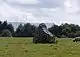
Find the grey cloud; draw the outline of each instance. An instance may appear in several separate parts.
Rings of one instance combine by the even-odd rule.
[[[36,4],[22,4],[18,2],[8,2],[11,0],[2,0],[9,4],[13,6],[17,6],[30,8],[50,8],[61,7],[62,5],[64,0],[37,0],[40,1]]]
[[[38,0],[40,1],[39,6],[44,8],[48,8],[59,7],[60,5],[60,4],[59,0]]]

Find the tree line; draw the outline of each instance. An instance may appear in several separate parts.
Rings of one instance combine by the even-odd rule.
[[[33,25],[29,23],[24,24],[20,24],[16,29],[16,31],[14,31],[14,29],[13,25],[9,23],[6,21],[2,22],[1,20],[0,23],[0,37],[33,37],[34,35],[35,30],[36,32],[37,26]],[[69,38],[80,37],[80,26],[78,25],[65,23],[65,24],[58,25],[54,24],[49,28],[47,29],[55,36],[61,38],[67,38],[68,37]]]

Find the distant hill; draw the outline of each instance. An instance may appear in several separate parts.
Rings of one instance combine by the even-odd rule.
[[[21,22],[8,22],[12,24],[15,30],[16,30],[16,29],[19,25]],[[54,24],[52,23],[45,23],[48,28],[52,26]],[[40,23],[31,23],[32,25],[39,26]],[[21,23],[24,24],[26,23]]]

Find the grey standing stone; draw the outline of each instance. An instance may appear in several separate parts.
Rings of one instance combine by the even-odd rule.
[[[33,43],[56,43],[56,41],[54,35],[50,32],[48,30],[45,24],[43,23],[41,23],[37,29],[36,28],[35,33],[33,39]]]

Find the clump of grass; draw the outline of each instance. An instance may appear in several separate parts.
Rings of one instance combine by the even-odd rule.
[[[8,43],[7,45],[4,46],[8,47]]]
[[[29,43],[26,42],[25,44],[27,45]]]
[[[56,50],[59,48],[55,47],[52,49]]]
[[[24,52],[28,52],[27,48],[25,51],[24,49]]]
[[[54,46],[52,45],[51,43],[50,47]]]

